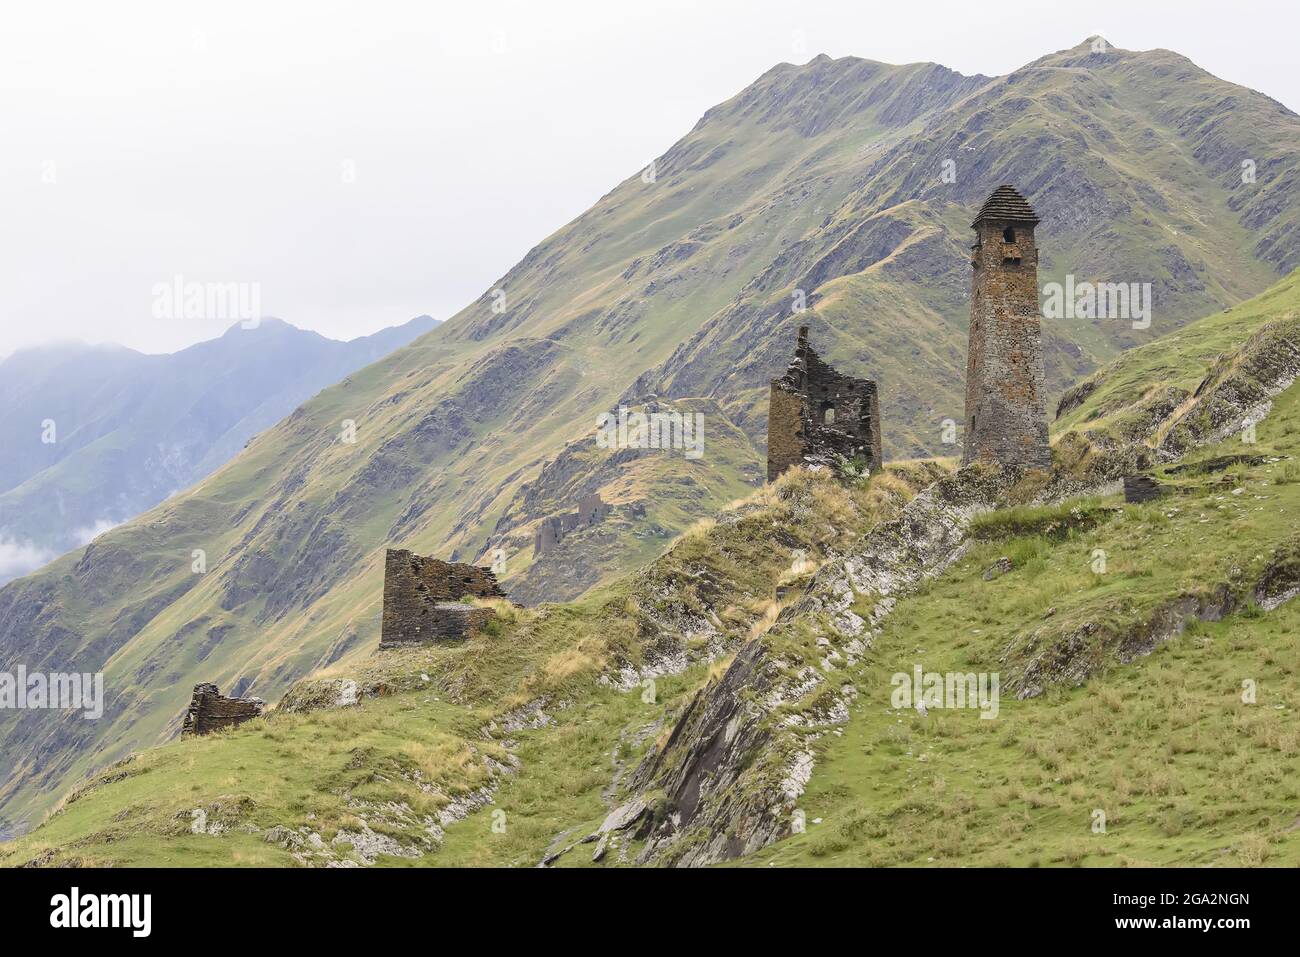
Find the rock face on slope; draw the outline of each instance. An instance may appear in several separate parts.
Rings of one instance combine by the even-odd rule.
[[[975,465],[936,482],[909,502],[898,518],[875,529],[853,552],[822,567],[801,599],[784,609],[770,632],[744,646],[720,680],[699,691],[677,721],[666,743],[648,756],[632,778],[632,791],[651,808],[639,825],[638,836],[646,839],[642,861],[687,866],[710,864],[748,854],[789,833],[798,800],[814,768],[812,741],[845,720],[856,689],[835,672],[863,658],[896,601],[928,577],[940,574],[964,552],[971,518],[1006,502],[1006,494],[1022,476]],[[1231,356],[1221,357],[1190,399],[1174,407],[1147,408],[1142,433],[1122,432],[1133,441],[1112,440],[1095,447],[1077,432],[1066,436],[1053,475],[1031,480],[1040,502],[1052,502],[1112,484],[1136,465],[1148,466],[1156,456],[1169,461],[1197,446],[1217,442],[1264,418],[1274,398],[1300,375],[1300,322],[1291,317],[1268,325]],[[1086,624],[1076,634],[1043,639],[1051,624],[1016,638],[1003,661],[1013,672],[1007,688],[1021,697],[1036,695],[1050,682],[1080,683],[1101,665],[1093,651],[1100,641],[1112,646],[1121,663],[1146,654],[1194,620],[1216,620],[1249,598],[1269,609],[1300,593],[1295,552],[1275,558],[1258,582],[1210,584],[1202,594],[1177,596],[1153,612],[1139,627],[1108,637]]]
[[[801,598],[782,611],[771,631],[741,648],[720,681],[700,691],[679,718],[666,744],[648,756],[632,778],[632,788],[643,796],[661,790],[664,795],[638,833],[648,840],[641,860],[687,866],[709,864],[750,853],[788,833],[796,804],[814,768],[809,742],[848,718],[847,704],[857,693],[849,681],[836,679],[838,669],[856,663],[871,648],[872,638],[898,599],[960,557],[971,518],[993,507],[1009,483],[1009,475],[975,464],[934,483],[905,506],[900,517],[876,528],[853,553],[824,565]]]

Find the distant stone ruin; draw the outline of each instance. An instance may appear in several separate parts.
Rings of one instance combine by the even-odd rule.
[[[799,328],[795,357],[782,377],[771,382],[769,410],[767,478],[770,482],[791,466],[802,464],[835,464],[840,459],[863,457],[872,474],[880,469],[883,463],[877,388],[876,382],[843,375],[821,359],[808,343],[808,326]]]
[[[217,685],[209,683],[200,683],[194,687],[192,699],[184,718],[181,735],[205,735],[224,728],[236,726],[261,715],[266,704],[261,698],[232,698],[221,695]]]
[[[964,445],[962,462],[987,461],[1006,467],[1049,469],[1051,460],[1044,395],[1045,391],[1034,227],[1040,220],[1028,202],[1010,185],[1001,185],[991,194],[971,224],[978,237],[972,253],[971,313],[966,381]]]
[[[466,639],[472,631],[481,629],[495,616],[491,609],[462,602],[464,598],[507,598],[490,568],[460,563],[452,563],[415,555],[407,550],[388,549],[386,556],[380,648]]]
[[[578,511],[545,518],[540,523],[534,538],[534,555],[539,556],[554,549],[557,544],[572,531],[578,528],[597,524],[603,521],[610,511],[611,506],[603,501],[598,493],[592,493],[580,499]]]

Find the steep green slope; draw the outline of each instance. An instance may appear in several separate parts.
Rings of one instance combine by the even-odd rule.
[[[969,542],[953,564],[875,617],[866,591],[851,596],[854,611],[873,625],[855,653],[843,655],[819,608],[806,603],[938,474],[938,469],[909,465],[846,488],[828,476],[794,472],[682,539],[647,568],[572,604],[504,613],[501,625],[461,646],[378,654],[298,685],[273,715],[233,732],[152,750],[95,778],[41,829],[0,852],[0,863],[455,864],[571,865],[638,861],[648,845],[637,827],[586,843],[613,810],[642,792],[658,822],[665,794],[643,790],[646,768],[670,759],[701,703],[764,635],[794,673],[808,657],[815,690],[777,707],[779,725],[811,732],[809,779],[780,810],[781,839],[740,859],[744,864],[1300,864],[1295,821],[1300,744],[1294,725],[1300,572],[1300,392],[1290,385],[1274,397],[1250,444],[1234,434],[1157,468],[1175,495],[1134,507],[1106,488],[1056,504],[1004,507],[973,518]],[[1217,370],[1247,354],[1264,331],[1286,328],[1288,342],[1300,344],[1300,274],[1270,291],[1102,369],[1079,410],[1104,448],[1100,411],[1119,399],[1131,404],[1156,385],[1225,381]],[[927,671],[998,672],[1002,687],[995,720],[976,710],[896,708],[893,675]],[[359,707],[333,707],[344,676],[371,694]],[[689,833],[650,862],[680,860],[692,846]],[[1059,434],[1062,468],[1080,436]]]
[[[273,714],[228,733],[171,743],[110,767],[70,795],[47,825],[3,851],[2,863],[28,861],[98,864],[271,863],[356,861],[374,831],[398,841],[380,861],[433,863],[495,859],[533,865],[564,822],[598,814],[612,774],[609,749],[626,732],[616,764],[631,761],[651,743],[670,709],[706,680],[712,666],[774,617],[773,590],[850,543],[880,518],[894,514],[911,489],[905,478],[879,479],[873,489],[846,490],[833,481],[793,475],[725,515],[717,524],[692,530],[645,570],[570,604],[525,611],[497,604],[504,621],[489,634],[458,646],[383,652],[295,685]],[[454,843],[463,817],[489,812],[480,822],[492,835],[491,794],[506,787],[521,798],[507,810],[506,829],[490,848]],[[342,679],[356,680],[364,704],[359,707],[337,707]],[[194,833],[193,823],[199,816],[217,829]],[[791,558],[798,553],[808,568],[791,573]],[[918,482],[934,473],[909,471]]]
[[[1264,610],[1294,593],[1300,544],[1300,468],[1300,394],[1292,387],[1258,429],[1257,462],[1184,479],[1191,466],[1242,453],[1238,437],[1200,452],[1171,476],[1181,494],[1153,505],[1125,506],[1115,498],[1098,502],[1110,512],[1099,525],[1057,538],[1027,525],[990,527],[991,534],[946,575],[898,607],[857,681],[861,695],[841,736],[829,736],[818,746],[818,769],[800,803],[809,828],[754,857],[753,864],[923,865],[1298,866],[1300,742],[1294,709],[1299,691],[1300,607],[1292,601]],[[918,712],[891,707],[892,675],[919,667],[928,672],[1000,672],[1004,683],[997,720],[981,720],[979,710]],[[1062,671],[1038,696],[1016,699],[1039,685],[1016,683],[1045,659]],[[1003,555],[1012,558],[1013,570],[988,582],[981,574]],[[1172,610],[1190,606],[1193,614],[1180,623]]]
[[[501,547],[522,596],[563,600],[638,565],[669,537],[751,489],[760,473],[765,381],[786,366],[798,321],[812,322],[816,343],[847,370],[881,380],[886,442],[895,454],[952,451],[938,443],[941,420],[957,415],[965,332],[966,247],[970,214],[994,184],[1013,177],[1040,208],[1045,270],[1157,283],[1153,334],[1262,289],[1289,263],[1288,225],[1294,222],[1297,118],[1265,97],[1221,82],[1167,52],[1090,54],[1076,50],[1050,56],[1005,78],[965,77],[929,63],[894,67],[850,58],[780,66],[707,115],[644,176],[634,175],[549,239],[444,327],[326,391],[256,439],[240,457],[203,483],[38,574],[0,590],[0,668],[107,669],[109,711],[97,724],[35,712],[0,717],[0,813],[11,827],[31,826],[60,792],[93,767],[171,737],[192,685],[201,679],[272,698],[313,668],[368,651],[377,641],[382,552],[386,545],[480,561]],[[572,447],[590,442],[597,415],[619,403],[651,401],[651,395],[705,411],[704,458],[657,452],[609,460]],[[1087,323],[1049,329],[1049,366],[1057,386],[1118,350],[1130,338]],[[580,532],[539,562],[528,547],[538,520],[576,507],[570,496],[596,490],[616,506],[614,522]],[[1232,188],[1224,154],[1260,156],[1255,200]],[[791,315],[794,288],[805,290],[812,312]],[[956,156],[957,182],[943,183],[940,159]],[[206,572],[191,572],[196,548],[206,555]]]

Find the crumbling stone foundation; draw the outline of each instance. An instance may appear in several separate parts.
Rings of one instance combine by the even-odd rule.
[[[209,683],[200,683],[194,687],[192,699],[184,719],[181,735],[204,735],[224,728],[236,726],[261,715],[266,704],[261,698],[232,698],[221,695],[217,685]]]
[[[462,640],[475,630],[482,630],[495,616],[491,609],[459,602],[442,602],[434,605],[430,623],[428,639],[436,641]]]
[[[482,628],[493,616],[492,610],[462,602],[463,598],[507,598],[490,568],[460,563],[451,563],[415,555],[411,551],[388,549],[386,556],[380,648],[467,638],[471,631]]]
[[[772,381],[769,404],[767,477],[770,482],[791,466],[801,464],[834,464],[841,455],[845,460],[863,456],[872,474],[878,471],[883,464],[877,387],[875,382],[841,374],[820,358],[808,343],[808,326],[800,327],[794,359],[782,377]]]

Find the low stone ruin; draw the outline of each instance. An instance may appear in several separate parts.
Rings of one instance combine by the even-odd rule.
[[[386,556],[380,648],[465,639],[473,631],[482,629],[495,616],[491,609],[463,602],[465,598],[507,598],[490,568],[460,563],[451,563],[416,555],[409,551],[389,549]]]
[[[420,640],[433,641],[462,640],[473,631],[480,631],[496,616],[490,608],[459,602],[444,602],[434,605],[435,612],[428,626],[428,633]]]
[[[232,698],[221,695],[217,685],[208,682],[195,685],[191,702],[184,719],[181,735],[204,735],[226,728],[235,726],[262,715],[266,703],[260,698]]]
[[[1157,499],[1168,493],[1167,489],[1151,477],[1142,475],[1123,476],[1123,489],[1126,503],[1143,503]]]

